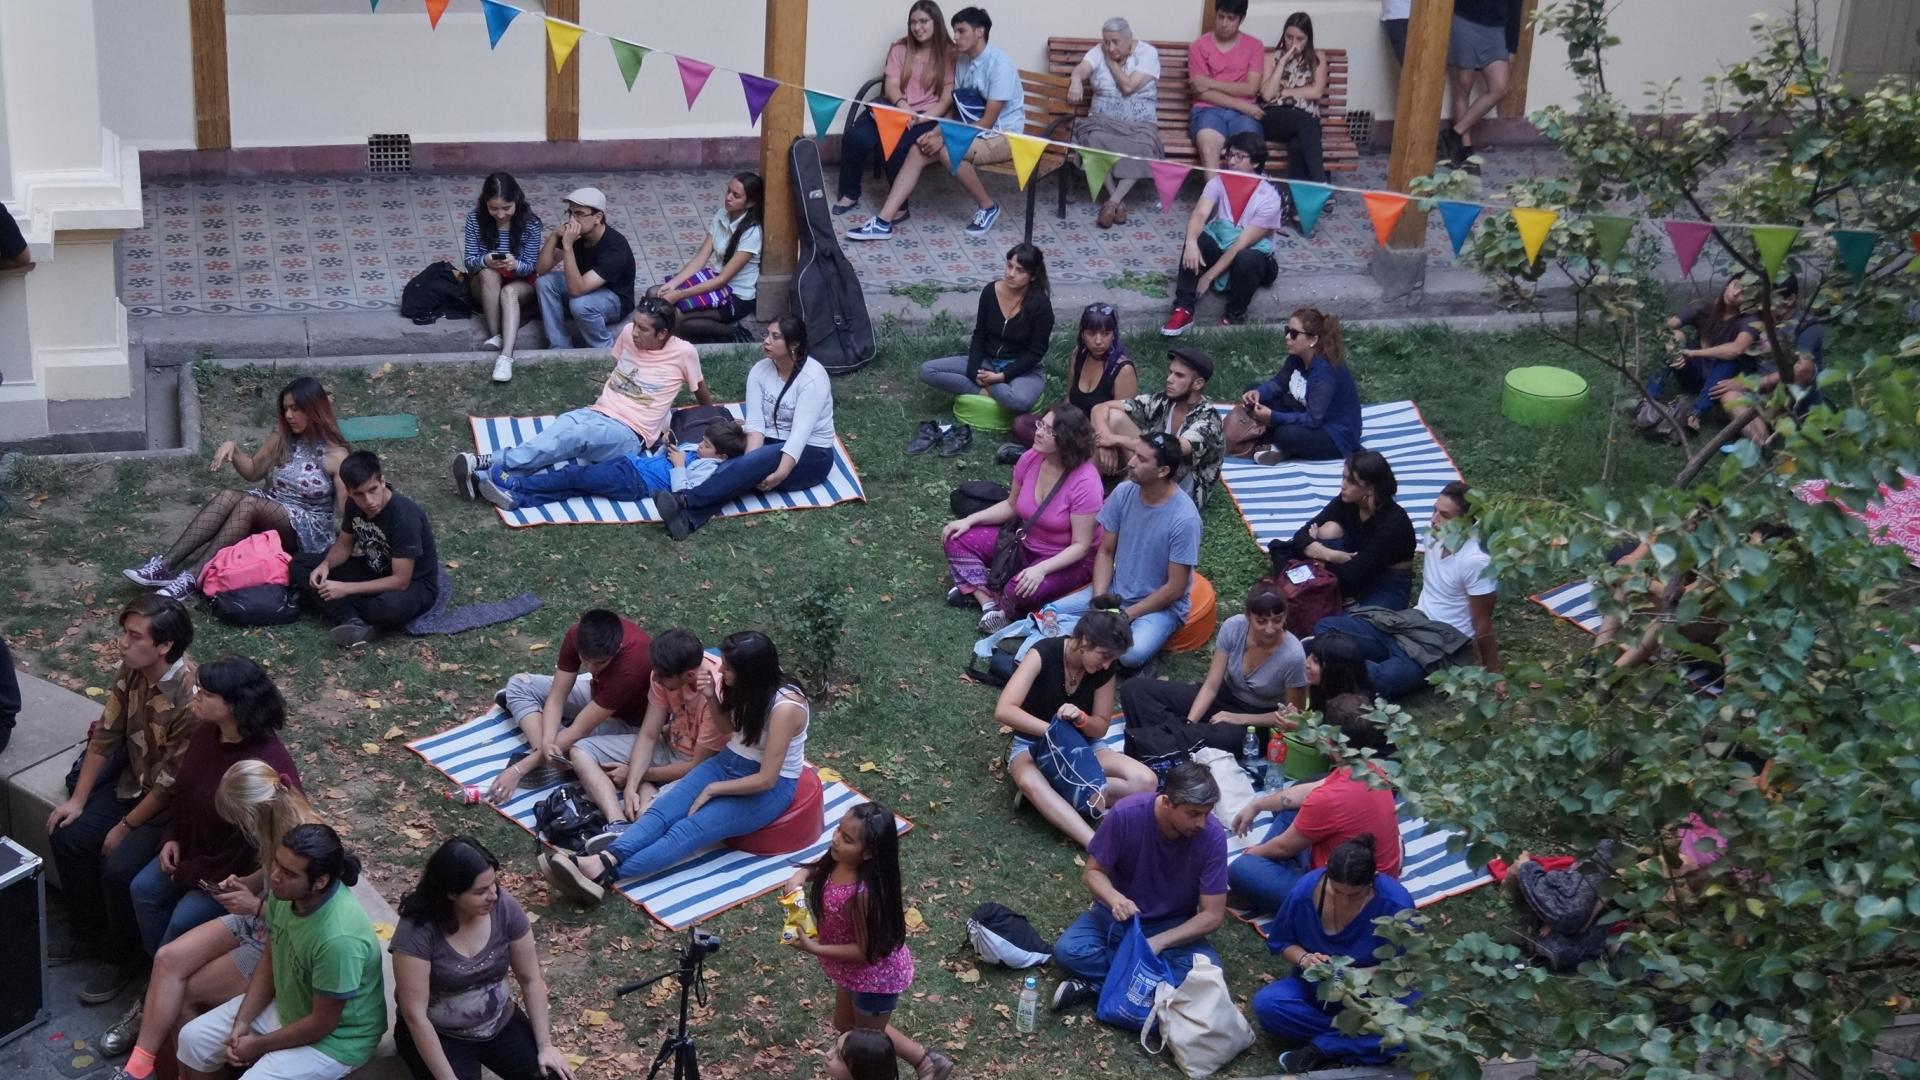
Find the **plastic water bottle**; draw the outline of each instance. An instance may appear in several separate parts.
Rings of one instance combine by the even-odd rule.
[[[1240,764],[1251,780],[1257,784],[1260,780],[1262,751],[1256,726],[1248,725],[1240,753]]]
[[[1035,1030],[1038,999],[1037,978],[1029,974],[1025,980],[1020,994],[1016,1018],[1016,1030],[1021,1033],[1031,1033]]]
[[[446,798],[453,802],[469,805],[477,805],[484,801],[484,791],[479,785],[465,785],[462,787],[453,789],[446,792]]]
[[[1285,785],[1284,765],[1287,755],[1287,745],[1283,731],[1275,730],[1269,737],[1266,754],[1267,761],[1264,790],[1276,790]]]

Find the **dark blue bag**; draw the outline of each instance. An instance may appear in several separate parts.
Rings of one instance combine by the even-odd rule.
[[[1033,760],[1055,791],[1070,803],[1080,815],[1097,819],[1105,810],[1093,801],[1104,792],[1107,777],[1098,760],[1096,749],[1083,734],[1069,722],[1057,717],[1050,722],[1046,735],[1032,751]]]
[[[1137,1032],[1142,1029],[1152,1013],[1156,988],[1170,978],[1170,968],[1151,948],[1141,928],[1139,918],[1135,916],[1128,920],[1127,928],[1102,986],[1096,1009],[1096,1018],[1104,1023]]]

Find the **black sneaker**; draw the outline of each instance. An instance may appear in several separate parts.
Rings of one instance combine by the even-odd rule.
[[[1054,1012],[1062,1012],[1098,1000],[1101,988],[1090,982],[1078,979],[1066,979],[1057,985],[1050,1005]]]
[[[329,639],[336,645],[343,648],[351,648],[364,645],[373,640],[377,633],[373,627],[362,621],[355,619],[333,626],[329,632]]]
[[[904,453],[911,456],[922,454],[941,441],[941,431],[937,421],[924,421],[917,427],[914,435],[904,447]]]
[[[940,439],[939,457],[951,458],[963,452],[971,445],[973,434],[971,426],[955,422]]]
[[[995,459],[998,464],[1010,466],[1017,463],[1027,449],[1016,442],[1005,442],[996,450]]]
[[[666,490],[655,490],[651,496],[657,510],[660,514],[668,535],[675,541],[682,541],[688,538],[694,530],[684,510],[673,493]]]
[[[109,964],[100,968],[83,985],[78,994],[79,1000],[87,1004],[100,1004],[112,1001],[142,976],[143,968],[136,964]]]
[[[1335,1064],[1334,1060],[1327,1055],[1308,1045],[1287,1050],[1280,1054],[1277,1061],[1277,1066],[1283,1074],[1305,1074]]]

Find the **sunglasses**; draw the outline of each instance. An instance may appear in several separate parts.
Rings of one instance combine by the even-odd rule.
[[[1300,337],[1308,336],[1305,331],[1289,327],[1284,330],[1284,337],[1290,340]]]
[[[1104,303],[1089,304],[1086,310],[1097,315],[1109,316],[1114,314],[1115,309],[1112,305]]]

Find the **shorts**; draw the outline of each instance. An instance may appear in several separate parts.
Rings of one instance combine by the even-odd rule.
[[[243,978],[250,979],[265,948],[266,940],[266,928],[263,920],[257,916],[238,915],[229,913],[222,916],[220,922],[235,939],[236,946],[228,955]]]
[[[988,165],[1008,162],[1012,159],[1011,145],[1008,139],[997,133],[988,133],[975,138],[968,148],[963,160],[974,165]]]
[[[1504,27],[1485,26],[1455,15],[1452,21],[1451,34],[1448,49],[1448,65],[1454,68],[1479,71],[1497,62],[1509,60],[1512,54],[1507,46],[1507,35]]]
[[[1264,141],[1264,130],[1260,120],[1233,109],[1220,106],[1207,106],[1194,110],[1190,118],[1189,135],[1196,138],[1201,131],[1216,131],[1226,139],[1244,133],[1260,136]]]
[[[869,1016],[886,1016],[895,1011],[899,994],[874,992],[850,991],[851,1002],[856,1012]]]
[[[1006,760],[1009,767],[1021,756],[1030,756],[1038,744],[1038,740],[1025,736],[1015,736]]]
[[[610,768],[627,762],[631,754],[638,729],[609,717],[594,728],[594,734],[581,738],[574,743],[574,747],[585,752],[599,765]]]
[[[200,1072],[215,1072],[226,1068],[225,1043],[243,999],[242,994],[189,1022],[180,1030],[177,1040],[177,1057],[182,1066]],[[356,1068],[337,1061],[308,1044],[267,1053],[245,1071],[246,1080],[342,1080]],[[252,1033],[265,1035],[282,1027],[274,1007],[270,1002],[251,1025]]]

